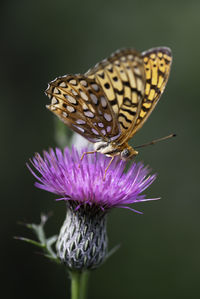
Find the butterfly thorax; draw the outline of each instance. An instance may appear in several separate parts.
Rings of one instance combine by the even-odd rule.
[[[115,142],[112,141],[110,142],[99,141],[94,144],[94,150],[101,153],[106,155],[110,157],[116,156],[120,155],[120,156],[122,160],[128,160],[132,158],[138,154],[138,152],[133,149],[128,143],[123,143],[125,144],[120,145]]]

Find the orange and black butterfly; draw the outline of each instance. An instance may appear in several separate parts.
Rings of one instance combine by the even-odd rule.
[[[80,134],[88,140],[94,143],[94,152],[99,152],[113,158],[119,154],[124,161],[138,154],[138,152],[128,144],[129,139],[133,137],[136,133],[143,125],[155,107],[160,98],[168,80],[169,76],[172,59],[171,49],[164,47],[159,47],[140,53],[133,49],[126,49],[118,50],[108,58],[100,62],[83,75],[79,74],[75,75],[67,75],[57,78],[49,84],[46,93],[49,97],[52,103],[46,107],[55,114],[66,124],[73,130]]]

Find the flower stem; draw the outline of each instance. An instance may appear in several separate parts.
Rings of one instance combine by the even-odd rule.
[[[79,299],[80,295],[80,286],[81,276],[81,272],[76,271],[72,271],[70,272],[71,276],[71,299]]]
[[[84,272],[72,271],[70,272],[71,280],[71,299],[86,299],[87,288],[88,276],[88,272]]]
[[[80,298],[78,299],[86,299],[87,297],[88,280],[89,276],[89,273],[90,272],[87,271],[83,272],[81,276],[80,289],[81,290],[80,293]]]

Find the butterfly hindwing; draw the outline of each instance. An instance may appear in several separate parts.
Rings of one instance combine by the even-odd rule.
[[[89,79],[82,75],[65,75],[67,76],[60,77],[50,83],[49,87],[47,88],[46,93],[51,100],[51,104],[47,107],[72,129],[86,138],[91,142],[95,142],[99,140],[104,140],[106,141],[110,138],[119,134],[119,129],[112,109],[100,87],[93,79]]]

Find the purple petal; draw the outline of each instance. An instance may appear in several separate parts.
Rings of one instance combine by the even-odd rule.
[[[160,199],[158,198],[146,199],[144,194],[140,194],[149,187],[153,183],[156,178],[156,174],[150,175],[150,169],[144,166],[141,162],[137,163],[133,162],[131,166],[127,172],[124,171],[126,165],[125,161],[121,161],[116,157],[109,168],[106,175],[105,180],[104,179],[105,170],[110,160],[110,158],[98,153],[95,154],[85,155],[82,161],[80,159],[82,153],[87,151],[87,149],[83,149],[80,155],[74,146],[71,151],[66,147],[63,152],[58,148],[43,152],[43,157],[37,153],[35,155],[30,161],[32,168],[28,163],[27,166],[30,171],[37,180],[35,186],[39,188],[59,195],[61,198],[56,200],[72,200],[76,202],[78,209],[82,204],[97,205],[101,210],[109,209],[113,207],[119,207],[129,209],[137,213],[142,213],[127,206],[133,203]]]

